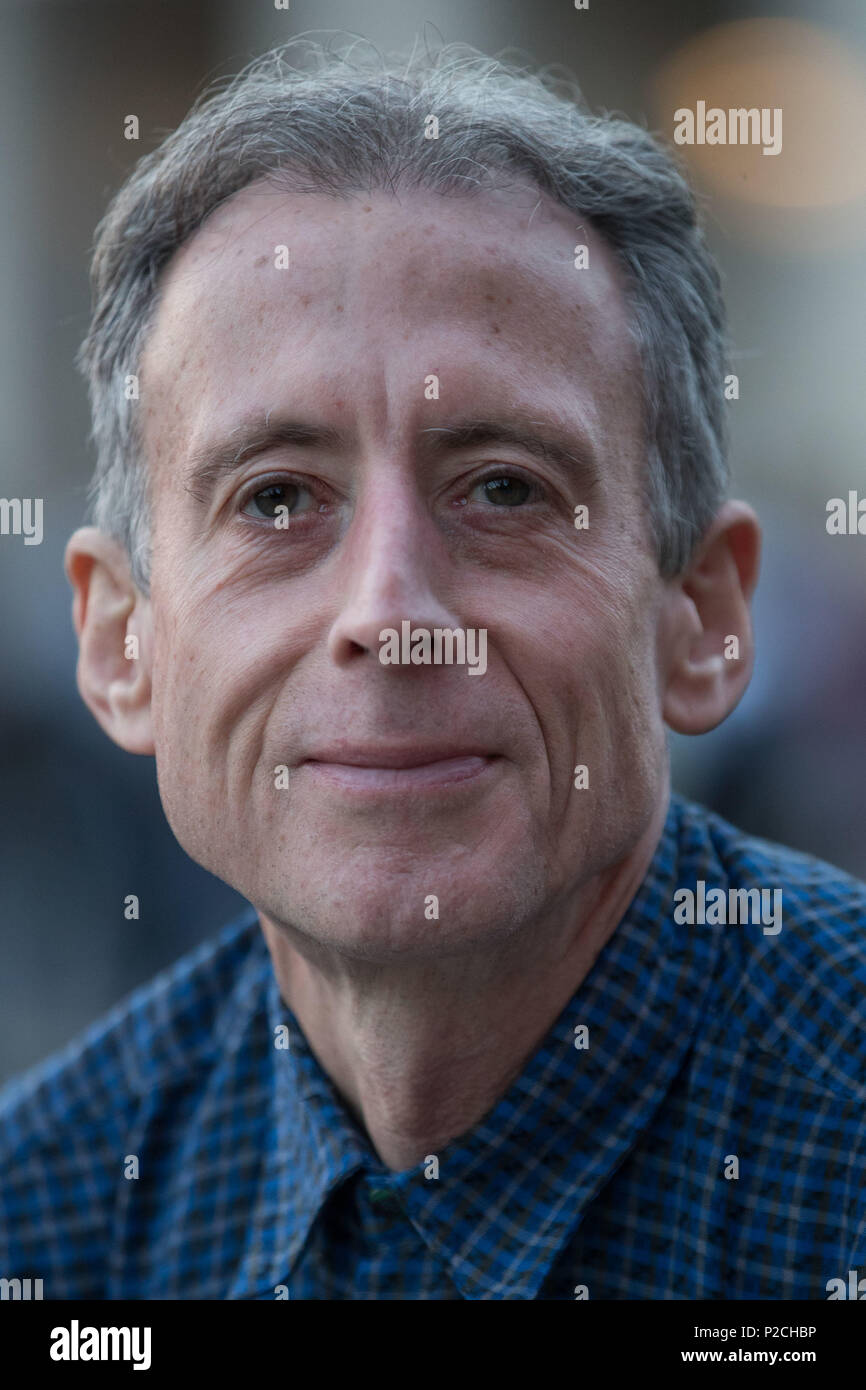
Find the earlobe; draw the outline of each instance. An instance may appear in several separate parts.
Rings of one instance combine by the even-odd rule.
[[[721,508],[684,573],[671,581],[660,635],[662,668],[667,673],[662,713],[666,723],[679,734],[706,733],[722,722],[735,708],[747,688],[753,668],[754,648],[750,601],[758,576],[760,548],[760,527],[755,513],[744,502],[730,501]]]
[[[73,620],[79,642],[77,684],[83,699],[105,732],[125,751],[152,755],[154,751],[151,721],[151,677],[152,655],[150,602],[132,582],[128,559],[121,545],[94,526],[77,529],[66,545],[65,570],[74,591]]]

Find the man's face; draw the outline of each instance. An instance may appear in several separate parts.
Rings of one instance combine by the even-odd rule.
[[[273,921],[294,924],[315,939],[375,959],[491,943],[539,911],[566,910],[579,888],[635,845],[665,789],[666,760],[657,636],[663,593],[642,504],[643,439],[637,362],[613,254],[587,226],[529,186],[456,198],[418,192],[337,198],[291,195],[259,183],[227,201],[171,261],[140,373],[145,449],[154,480],[152,589],[152,728],[162,800],[174,833],[193,858],[235,887]],[[380,632],[418,627],[487,630],[487,666],[381,664]],[[192,471],[266,433],[284,430],[233,470]],[[589,268],[574,267],[578,243],[589,246]],[[574,789],[575,766],[588,768],[588,788]],[[588,507],[588,528],[575,528],[575,506]]]

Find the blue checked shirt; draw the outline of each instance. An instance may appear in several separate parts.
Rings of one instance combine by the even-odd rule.
[[[387,1171],[318,1063],[280,993],[253,909],[130,997],[65,1050],[6,1086],[0,1096],[0,1278],[42,1278],[44,1298],[116,1299],[826,1299],[828,1281],[866,1275],[866,887],[823,862],[747,836],[692,802],[673,796],[652,866],[620,925],[517,1079],[473,1129],[440,1151],[438,1178],[422,1165],[398,1172]],[[771,935],[759,924],[678,924],[674,893],[704,887],[783,889],[783,930]]]

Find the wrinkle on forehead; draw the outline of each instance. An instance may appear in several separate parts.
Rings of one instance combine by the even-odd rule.
[[[188,447],[197,415],[257,404],[262,389],[303,362],[306,370],[354,364],[396,341],[413,344],[422,334],[501,367],[504,378],[515,369],[549,379],[569,372],[583,389],[590,378],[594,401],[602,412],[635,415],[637,355],[629,330],[624,274],[611,248],[593,227],[529,184],[453,196],[415,189],[396,195],[386,191],[344,199],[287,193],[263,181],[243,189],[220,206],[169,262],[160,285],[160,306],[141,361],[143,431],[155,474],[166,456],[176,460]],[[277,245],[288,246],[290,269],[278,272],[273,260]],[[590,269],[574,269],[574,247],[588,245]]]

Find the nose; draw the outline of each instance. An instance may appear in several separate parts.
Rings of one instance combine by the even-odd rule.
[[[403,620],[428,629],[460,626],[456,616],[438,594],[444,586],[448,557],[442,537],[423,500],[409,481],[392,481],[373,489],[359,501],[343,542],[341,559],[343,603],[328,635],[328,652],[339,666],[371,655],[377,662],[382,643],[380,633],[389,628],[400,632]]]

